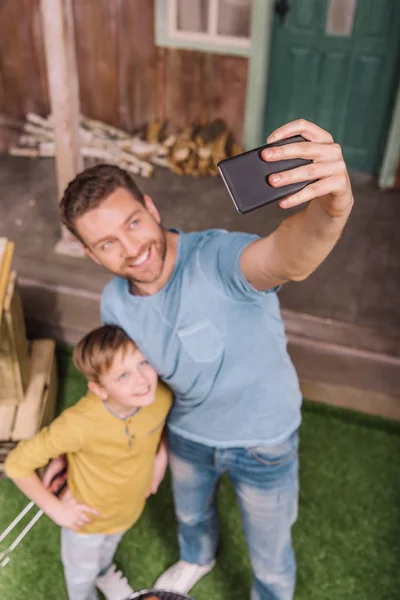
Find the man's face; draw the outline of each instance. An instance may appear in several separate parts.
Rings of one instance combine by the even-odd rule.
[[[77,219],[75,225],[78,232],[86,246],[86,251],[93,260],[115,274],[128,279],[133,283],[145,284],[155,282],[162,275],[166,253],[166,235],[160,224],[160,216],[150,197],[145,196],[146,207],[136,200],[129,191],[123,188],[118,188],[98,207],[89,211]]]

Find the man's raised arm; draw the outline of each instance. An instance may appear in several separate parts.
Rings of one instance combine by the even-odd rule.
[[[268,143],[300,134],[309,141],[271,148],[263,151],[263,159],[269,162],[291,158],[301,158],[313,160],[311,164],[269,176],[269,183],[275,187],[280,187],[291,183],[310,180],[316,180],[297,193],[280,201],[281,208],[290,208],[309,202],[305,209],[285,219],[274,232],[267,237],[252,243],[243,251],[240,264],[243,275],[256,289],[266,290],[291,280],[303,280],[319,266],[331,251],[339,238],[351,211],[354,202],[349,177],[340,146],[334,142],[330,134],[312,123],[301,119],[287,124],[274,131],[268,138]]]

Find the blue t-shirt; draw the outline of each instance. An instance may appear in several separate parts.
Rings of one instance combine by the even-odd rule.
[[[104,289],[101,302],[102,322],[120,325],[136,343],[160,376],[174,390],[175,400],[168,422],[169,428],[175,433],[191,440],[216,447],[247,447],[261,445],[274,445],[286,440],[300,425],[301,394],[297,376],[286,349],[287,343],[276,290],[261,292],[254,289],[240,271],[240,257],[245,247],[259,237],[253,235],[215,230],[207,230],[202,232],[179,233],[176,263],[170,279],[160,291],[150,296],[135,296],[130,293],[127,280],[115,276]]]

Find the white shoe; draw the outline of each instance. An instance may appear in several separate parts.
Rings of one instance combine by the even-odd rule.
[[[188,593],[190,590],[201,578],[212,570],[215,564],[215,560],[207,565],[199,565],[180,560],[168,569],[158,578],[153,587],[159,589],[177,592],[184,594]]]
[[[104,575],[98,577],[95,582],[96,586],[103,594],[107,600],[126,600],[134,591],[129,584],[126,577],[124,577],[121,571],[117,570],[116,566],[113,564]]]

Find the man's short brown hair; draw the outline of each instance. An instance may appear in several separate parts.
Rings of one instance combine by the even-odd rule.
[[[84,336],[75,347],[73,355],[74,362],[79,371],[90,381],[99,382],[99,378],[111,368],[116,353],[120,350],[125,352],[130,345],[137,349],[135,342],[129,337],[123,329],[115,325],[104,325],[93,330]]]
[[[80,173],[69,183],[59,204],[60,216],[62,223],[77,237],[84,243],[77,232],[75,224],[76,220],[90,210],[96,208],[114,192],[117,188],[123,188],[130,192],[135,199],[144,205],[144,196],[135,183],[127,171],[113,165],[104,164],[100,164],[85,170]]]

